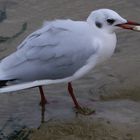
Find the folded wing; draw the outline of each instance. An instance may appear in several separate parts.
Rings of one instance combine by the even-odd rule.
[[[88,31],[88,35],[86,35],[86,32],[82,31],[86,27],[86,23],[84,22],[79,22],[77,25],[77,22],[69,20],[59,20],[57,21],[49,22],[49,23],[40,29],[28,36],[19,46],[16,52],[7,57],[1,61],[0,66],[0,80],[15,79],[16,79],[21,82],[25,82],[30,81],[48,79],[61,79],[72,75],[79,69],[87,62],[88,58],[96,52],[96,45],[94,48],[92,45],[92,40]],[[86,47],[87,45],[92,46],[90,47]],[[83,34],[81,33],[85,33],[85,35]],[[86,28],[85,31],[87,30]]]

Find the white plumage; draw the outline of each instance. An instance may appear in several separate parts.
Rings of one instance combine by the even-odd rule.
[[[114,31],[117,29],[119,24],[124,24],[128,22],[115,12],[111,10],[107,9],[101,9],[92,12],[87,19],[87,21],[58,20],[45,23],[42,28],[36,31],[31,34],[18,46],[17,51],[5,58],[0,62],[0,80],[13,80],[8,83],[12,83],[17,84],[1,88],[0,92],[5,92],[18,90],[33,87],[35,86],[49,84],[63,82],[70,82],[77,79],[81,77],[92,69],[96,64],[100,63],[109,58],[113,54],[116,44],[116,36]],[[112,18],[113,20],[111,24]]]

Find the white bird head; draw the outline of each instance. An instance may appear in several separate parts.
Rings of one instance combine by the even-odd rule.
[[[87,22],[93,26],[94,26],[98,29],[102,30],[106,30],[108,32],[112,33],[117,29],[120,27],[126,29],[133,30],[134,26],[139,25],[140,25],[140,24],[135,22],[129,21],[121,17],[119,14],[112,10],[108,9],[98,9],[100,10],[96,10],[92,12],[91,13],[87,19]]]

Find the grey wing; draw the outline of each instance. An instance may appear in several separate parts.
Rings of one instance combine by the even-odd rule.
[[[4,70],[7,71],[7,75],[12,78],[17,79],[24,81],[38,80],[45,79],[58,79],[67,77],[72,75],[79,69],[87,62],[88,58],[96,52],[96,48],[92,47],[91,49],[86,49],[85,45],[91,45],[90,43],[85,44],[85,39],[84,41],[85,36],[81,41],[81,36],[78,36],[70,31],[68,28],[50,26],[46,28],[36,32],[32,34],[23,42],[15,53],[6,58],[2,61],[3,67]],[[74,41],[73,38],[74,34],[75,36]],[[88,39],[87,42],[91,42]]]
[[[43,56],[40,55],[41,50],[47,47],[48,47],[48,56],[47,54],[46,59],[53,56],[49,52],[49,48],[57,45],[58,43],[59,45],[60,40],[57,39],[56,34],[56,33],[61,32],[59,28],[58,29],[54,27],[53,28],[53,24],[48,24],[47,26],[43,27],[40,29],[36,31],[31,34],[17,47],[17,51],[13,53],[7,57],[2,60],[1,63],[1,67],[2,65],[4,70],[12,68],[17,66],[27,61],[35,59],[38,59]]]

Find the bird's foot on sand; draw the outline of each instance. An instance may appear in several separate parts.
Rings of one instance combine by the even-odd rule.
[[[87,107],[75,107],[74,109],[77,114],[87,115],[91,115],[95,113],[95,110],[93,110]]]

